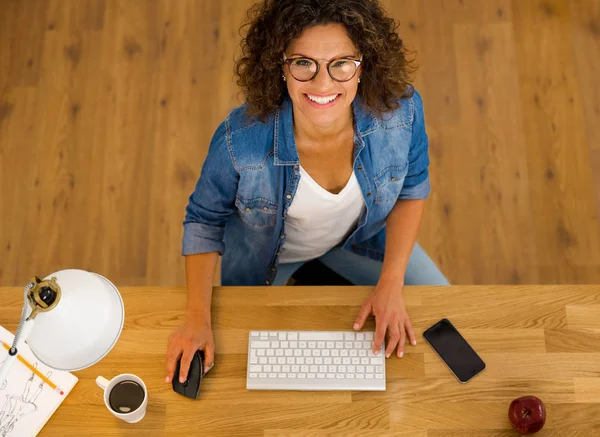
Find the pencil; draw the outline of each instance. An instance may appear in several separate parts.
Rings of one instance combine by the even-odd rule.
[[[58,387],[51,381],[26,360],[19,354],[17,354],[17,359],[20,361],[35,374],[39,377],[56,392],[60,394],[60,395],[64,395],[64,391]],[[5,349],[10,350],[10,346],[3,342],[2,343]]]

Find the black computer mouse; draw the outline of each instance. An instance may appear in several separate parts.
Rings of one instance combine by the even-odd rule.
[[[192,399],[197,399],[199,394],[200,384],[204,373],[203,370],[203,366],[204,352],[198,349],[193,356],[187,376],[187,380],[183,383],[179,383],[179,377],[181,358],[178,360],[172,382],[173,389],[175,392]]]

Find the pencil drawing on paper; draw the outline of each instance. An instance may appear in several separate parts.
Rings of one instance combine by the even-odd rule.
[[[37,377],[33,371],[30,376],[26,381],[21,394],[13,393],[6,393],[0,410],[0,437],[13,437],[12,432],[16,424],[26,416],[34,412],[38,409],[36,402],[41,392],[45,382],[39,378],[40,382],[32,391],[33,380]],[[0,387],[0,400],[7,385],[7,381],[3,381]],[[53,371],[48,371],[45,377],[49,377]],[[38,363],[34,361],[33,366],[37,369]]]

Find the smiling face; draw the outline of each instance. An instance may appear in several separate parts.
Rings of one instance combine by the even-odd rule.
[[[352,42],[343,26],[339,24],[329,24],[316,26],[305,30],[297,39],[293,41],[285,51],[285,56],[289,59],[293,59],[296,64],[296,68],[307,68],[309,62],[297,58],[312,58],[320,63],[319,73],[311,80],[304,82],[296,80],[290,71],[290,63],[285,64],[283,72],[286,79],[287,88],[294,107],[294,115],[301,117],[318,129],[326,130],[334,125],[338,126],[347,122],[351,113],[351,105],[356,95],[361,70],[360,66],[351,79],[345,82],[339,82],[332,79],[327,70],[326,63],[334,59],[347,59],[359,60],[360,54]],[[335,70],[341,71],[344,67],[344,61],[337,62],[330,66],[335,75]]]

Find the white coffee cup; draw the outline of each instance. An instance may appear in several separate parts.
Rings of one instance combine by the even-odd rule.
[[[120,374],[111,379],[110,381],[100,375],[96,379],[97,385],[104,390],[104,402],[109,411],[118,418],[130,423],[136,423],[142,420],[145,416],[148,399],[147,389],[143,381],[138,376],[131,374]],[[143,390],[143,400],[139,406],[132,411],[126,412],[119,412],[112,408],[110,404],[110,395],[115,386],[124,381],[132,381],[138,384]]]

